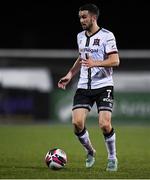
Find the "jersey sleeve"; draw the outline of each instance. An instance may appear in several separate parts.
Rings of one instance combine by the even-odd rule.
[[[118,51],[116,43],[116,40],[114,34],[110,32],[110,33],[107,34],[105,45],[105,50],[107,54],[117,53]]]

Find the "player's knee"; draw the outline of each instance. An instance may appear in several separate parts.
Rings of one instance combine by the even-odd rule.
[[[76,121],[72,121],[72,123],[74,127],[74,131],[77,132],[81,132],[84,128],[84,124],[81,122],[83,121],[77,120]]]

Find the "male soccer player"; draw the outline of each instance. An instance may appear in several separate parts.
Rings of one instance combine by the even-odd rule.
[[[97,20],[99,16],[99,8],[94,4],[85,4],[79,8],[79,17],[80,21],[83,31],[77,34],[77,40],[79,52],[79,56],[72,67],[66,75],[59,80],[58,85],[59,88],[65,89],[67,85],[70,81],[78,72],[80,69],[80,75],[78,83],[76,92],[74,96],[72,112],[72,122],[74,126],[74,131],[80,142],[86,150],[87,156],[85,165],[88,169],[93,166],[95,161],[95,154],[96,152],[91,143],[88,131],[86,128],[85,123],[88,113],[91,109],[95,102],[97,106],[99,125],[103,133],[107,151],[108,153],[108,161],[106,171],[117,171],[117,165],[118,163],[116,155],[116,137],[114,129],[111,124],[111,116],[113,105],[113,80],[112,76],[113,70],[112,68],[119,65],[119,57],[115,39],[114,34],[110,31],[103,28],[98,25]]]

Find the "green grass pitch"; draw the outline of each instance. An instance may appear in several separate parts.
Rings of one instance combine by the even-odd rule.
[[[85,152],[84,150],[74,135],[72,126],[64,124],[52,125],[26,125],[25,126],[17,125],[9,126],[11,125],[0,125],[0,178],[3,179],[106,179],[104,178],[111,179],[133,179],[137,178],[140,179],[145,178],[149,179],[150,177],[150,127],[148,126],[125,126],[117,125],[113,127],[116,129],[117,139],[117,148],[118,152],[119,168],[117,172],[107,172],[105,171],[107,159],[107,155],[106,151],[103,137],[101,132],[96,125],[87,125],[93,145],[97,151],[96,158],[96,162],[93,168],[89,169],[85,169]],[[68,161],[65,167],[59,171],[53,170],[48,169],[44,161],[44,157],[48,150],[55,147],[63,149],[67,153]]]

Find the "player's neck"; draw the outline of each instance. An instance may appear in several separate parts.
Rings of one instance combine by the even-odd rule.
[[[86,32],[87,35],[90,36],[92,35],[100,29],[100,28],[97,24],[93,26],[88,30]]]

